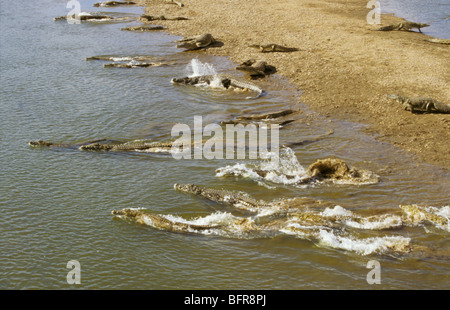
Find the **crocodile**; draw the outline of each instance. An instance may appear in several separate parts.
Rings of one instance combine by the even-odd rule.
[[[406,214],[405,221],[411,224],[417,224],[422,222],[427,221],[436,225],[437,226],[450,231],[450,223],[449,218],[445,217],[446,216],[436,214],[430,211],[423,207],[416,205],[400,205],[400,207]]]
[[[258,44],[253,44],[248,46],[250,47],[259,49],[262,53],[273,52],[290,52],[299,51],[299,49],[298,48],[286,47],[281,45],[275,44],[266,44],[262,45]]]
[[[143,26],[136,26],[121,28],[122,31],[129,31],[146,32],[151,31],[162,30],[167,29],[163,26],[157,25],[145,25]]]
[[[201,231],[220,228],[220,225],[204,225],[190,224],[177,221],[172,221],[160,215],[149,213],[133,209],[127,208],[120,210],[113,210],[111,213],[116,216],[129,218],[134,220],[141,224],[146,224],[158,229],[176,232],[184,232],[182,233],[197,231]]]
[[[427,41],[433,43],[441,44],[450,45],[450,39],[443,39],[433,38],[429,38],[431,39],[426,39],[423,41]]]
[[[174,4],[179,6],[180,7],[184,7],[184,4],[178,1],[174,0],[166,0],[165,2],[168,4]]]
[[[140,140],[133,141],[127,142],[123,142],[114,140],[104,139],[100,139],[98,140],[94,140],[78,143],[71,144],[63,143],[55,143],[47,141],[41,140],[27,142],[31,147],[66,148],[70,148],[82,150],[87,151],[138,151],[142,150],[163,152],[162,151],[170,152],[173,147],[177,147],[182,146],[177,143],[173,142],[147,142]]]
[[[130,1],[106,1],[104,2],[99,2],[92,5],[95,7],[111,7],[125,5],[134,5],[137,3]]]
[[[423,97],[416,97],[412,98],[403,96],[396,94],[391,94],[386,96],[387,97],[398,102],[402,104],[405,110],[410,111],[413,113],[450,113],[450,105],[443,103],[431,98]]]
[[[261,120],[272,119],[281,117],[289,115],[295,112],[291,109],[284,109],[286,110],[282,110],[274,112],[270,112],[261,114],[246,116],[242,116],[235,118],[238,120]]]
[[[206,48],[214,45],[218,43],[212,35],[208,33],[192,37],[182,39],[177,41],[177,42],[181,43],[176,45],[177,48],[183,48],[188,51],[196,50]]]
[[[388,31],[399,30],[410,31],[415,28],[417,28],[418,29],[420,33],[422,33],[421,28],[427,27],[431,25],[428,24],[411,22],[405,21],[407,22],[401,22],[396,24],[385,26],[375,30],[376,31]]]
[[[250,59],[237,66],[235,69],[238,70],[247,72],[250,76],[255,77],[264,77],[271,74],[275,73],[276,71],[275,67],[268,65],[266,61]]]
[[[70,18],[75,19],[79,19],[80,21],[103,20],[112,20],[116,18],[106,15],[94,15],[80,14],[79,13],[78,18],[76,14],[72,14]],[[67,20],[68,16],[62,16],[54,18],[54,21],[65,20]]]
[[[141,63],[135,62],[132,62],[128,63],[114,63],[104,64],[104,68],[112,67],[123,68],[131,68],[148,67],[152,67],[163,66],[166,64],[160,63],[147,63],[145,62]]]
[[[234,119],[219,122],[223,125],[230,124],[238,124],[261,123],[262,121],[266,124],[277,124],[280,128],[284,128],[288,124],[296,121],[292,119],[286,120],[275,120],[279,118],[289,115],[295,112],[291,109],[281,110],[282,111],[270,112],[261,114],[249,115],[239,116]]]
[[[185,20],[189,20],[188,18],[184,17],[167,17],[163,15],[159,16],[145,15],[146,14],[139,16],[139,21],[143,22],[147,22],[159,20],[164,21],[176,21]]]
[[[42,140],[32,141],[28,142],[28,145],[32,147],[42,147],[55,148],[53,147],[60,148],[78,148],[83,146],[86,145],[108,141],[112,141],[111,140],[103,139],[99,139],[97,140],[92,140],[84,142],[72,144],[60,143],[55,143],[47,141]]]
[[[310,165],[307,171],[290,174],[288,174],[273,168],[265,169],[263,165],[259,167],[250,167],[243,169],[240,167],[236,169],[230,169],[230,167],[225,167],[216,169],[216,174],[222,176],[243,176],[252,178],[256,180],[260,178],[266,179],[276,183],[280,183],[288,182],[288,184],[296,185],[309,184],[317,182],[330,182],[346,184],[371,184],[379,182],[379,177],[375,174],[366,170],[359,170],[355,168],[349,168],[343,160],[328,158],[319,160]],[[314,141],[310,141],[306,140],[301,142],[292,144],[301,145]],[[249,175],[248,170],[254,172]],[[289,147],[286,149],[292,151]]]
[[[210,85],[214,82],[218,82],[218,84],[223,86],[226,89],[234,89],[249,90],[253,91],[257,93],[257,97],[259,97],[263,94],[263,90],[258,86],[250,81],[230,75],[226,74],[218,74],[214,75],[206,75],[190,77],[174,78],[170,81],[174,84],[196,85],[201,84],[205,84]]]
[[[194,184],[174,184],[174,188],[180,191],[185,192],[199,196],[215,202],[223,203],[237,208],[243,210],[254,212],[256,212],[262,208],[267,208],[269,205],[265,202],[259,201],[244,194],[225,190],[214,189],[198,186]]]

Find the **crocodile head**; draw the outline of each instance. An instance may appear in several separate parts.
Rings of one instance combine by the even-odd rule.
[[[172,78],[171,83],[176,84],[194,85],[198,84],[200,82],[200,78],[198,77],[183,77],[181,78]]]
[[[199,186],[192,184],[174,184],[174,189],[180,190],[181,191],[195,194],[199,194],[201,192],[201,188]]]
[[[119,216],[134,217],[140,213],[140,212],[136,210],[130,209],[126,208],[128,209],[116,210],[111,211],[111,214]]]
[[[48,147],[52,145],[53,145],[53,143],[41,140],[37,140],[39,141],[32,141],[28,142],[29,145],[33,147]]]

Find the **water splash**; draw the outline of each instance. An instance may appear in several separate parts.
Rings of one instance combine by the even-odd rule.
[[[203,63],[199,60],[195,58],[191,60],[191,61],[187,66],[186,70],[187,70],[189,78],[190,77],[205,75],[217,75],[217,72],[213,65],[208,63]]]

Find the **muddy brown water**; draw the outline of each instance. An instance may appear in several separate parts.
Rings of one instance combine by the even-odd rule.
[[[67,14],[64,2],[45,0],[38,11],[26,1],[2,4],[0,57],[1,75],[1,204],[0,287],[6,289],[71,289],[66,279],[69,260],[77,260],[81,267],[81,288],[92,289],[295,289],[373,288],[396,289],[448,288],[450,270],[448,228],[425,222],[399,229],[355,231],[345,227],[338,231],[322,231],[322,238],[309,240],[294,234],[281,233],[274,236],[231,235],[168,232],[113,217],[110,211],[125,208],[138,208],[188,221],[214,221],[250,215],[174,190],[173,183],[189,183],[244,192],[256,198],[269,201],[299,197],[323,200],[352,212],[368,215],[401,213],[399,204],[415,204],[434,208],[448,218],[450,175],[440,168],[417,162],[414,157],[363,133],[363,124],[340,122],[316,114],[300,103],[301,95],[277,75],[258,82],[267,92],[258,99],[246,99],[244,94],[220,90],[171,85],[170,78],[192,74],[192,59],[198,59],[196,71],[209,64],[218,72],[239,73],[230,69],[236,65],[223,58],[181,52],[174,47],[173,41],[180,38],[157,32],[136,34],[119,30],[134,23],[87,23],[76,25],[53,21],[53,17]],[[294,122],[280,130],[280,144],[313,139],[333,130],[333,134],[313,143],[293,147],[284,162],[286,169],[305,169],[317,159],[331,157],[343,159],[352,167],[369,170],[378,175],[381,181],[373,184],[316,184],[299,186],[242,176],[219,177],[215,169],[231,166],[253,167],[261,164],[261,160],[235,159],[206,159],[176,160],[168,154],[85,152],[74,149],[34,149],[27,146],[27,141],[40,139],[72,143],[103,138],[122,140],[146,139],[158,141],[169,137],[172,126],[178,122],[193,127],[194,116],[202,116],[204,125],[227,119],[245,112],[254,113],[285,109],[299,109]],[[171,66],[129,69],[119,68],[103,68],[104,61],[85,61],[95,55],[148,55],[171,62]],[[406,240],[418,250],[403,254],[385,250],[385,241],[392,237]],[[369,285],[365,279],[368,273],[367,262],[378,259],[381,266],[381,285]],[[138,16],[142,8],[103,8],[103,12],[119,15]],[[83,11],[93,12],[92,1],[81,1]]]

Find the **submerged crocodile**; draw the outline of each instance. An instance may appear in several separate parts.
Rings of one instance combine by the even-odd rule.
[[[129,63],[114,63],[104,64],[105,69],[106,68],[110,67],[125,68],[131,68],[150,67],[154,67],[163,66],[166,64],[162,63],[147,63],[145,62],[141,63],[135,62],[131,62]]]
[[[148,225],[158,229],[176,232],[181,232],[185,233],[187,232],[207,230],[212,229],[216,229],[220,227],[220,225],[200,225],[183,223],[183,222],[172,221],[162,216],[133,209],[126,208],[121,210],[114,210],[111,212],[113,215],[133,219],[139,223]]]
[[[206,75],[190,77],[174,78],[170,81],[174,84],[197,85],[205,84],[210,85],[214,83],[214,82],[220,85],[226,89],[233,89],[250,90],[256,92],[258,97],[262,95],[263,91],[260,87],[253,83],[244,79],[236,77],[231,75],[225,74],[218,74],[214,75]]]
[[[157,25],[146,25],[144,26],[136,26],[121,28],[122,31],[129,31],[146,32],[151,31],[162,30],[167,29],[163,26]]]
[[[89,145],[90,144],[110,141],[112,140],[104,139],[98,139],[96,140],[92,140],[79,143],[72,144],[56,143],[51,142],[42,140],[32,141],[28,142],[29,146],[34,147],[46,147],[50,148],[54,147],[61,148],[79,148],[85,145]]]
[[[257,44],[253,44],[248,46],[250,47],[259,49],[262,53],[273,52],[292,52],[300,50],[298,48],[286,47],[281,45],[275,44],[267,44],[261,45]]]
[[[413,113],[425,113],[423,112],[432,113],[450,113],[450,105],[443,103],[431,98],[422,97],[418,97],[412,98],[399,95],[395,94],[389,94],[388,98],[392,99],[402,104],[405,110],[410,111]]]
[[[234,119],[225,121],[221,121],[220,124],[224,125],[229,124],[240,124],[259,123],[263,122],[266,124],[277,124],[280,129],[296,120],[291,119],[287,120],[275,120],[279,118],[289,115],[295,112],[291,109],[281,110],[282,111],[271,112],[260,114],[239,116]]]
[[[176,42],[180,42],[181,43],[176,45],[177,48],[183,48],[188,51],[201,49],[204,48],[209,47],[217,43],[217,42],[211,34],[207,33],[204,34],[179,40]]]
[[[127,61],[131,61],[146,62],[150,60],[157,60],[162,61],[166,59],[159,57],[142,55],[140,56],[124,56],[104,55],[98,55],[100,56],[96,56],[88,57],[87,56],[86,61],[97,60],[112,61],[116,62]]]
[[[109,7],[125,5],[134,5],[137,3],[130,1],[107,1],[103,2],[99,2],[94,4],[93,6],[96,7]]]
[[[63,143],[55,143],[42,140],[27,142],[32,147],[66,148],[70,148],[77,149],[87,151],[143,151],[141,150],[160,152],[171,152],[172,147],[180,147],[183,145],[175,142],[147,142],[140,140],[128,142],[122,142],[113,140],[103,139],[93,140],[80,143],[71,144]]]
[[[202,187],[198,186],[194,184],[174,184],[174,189],[199,196],[215,202],[223,203],[243,210],[255,212],[262,208],[266,208],[270,205],[265,202],[259,201],[244,194],[230,191],[226,190],[221,190]]]
[[[75,19],[79,19],[80,21],[105,20],[112,20],[116,18],[106,15],[95,15],[79,14],[78,16],[75,14],[74,14],[69,17],[70,18]],[[65,20],[67,20],[68,19],[68,16],[62,16],[54,18],[54,21]]]
[[[449,218],[442,215],[436,214],[422,207],[415,205],[400,205],[400,208],[406,213],[406,217],[405,221],[411,224],[417,224],[426,221],[434,224],[439,227],[450,231],[450,223]]]
[[[255,77],[262,77],[275,73],[276,71],[275,67],[268,65],[266,61],[257,61],[253,59],[251,59],[244,62],[234,69],[239,70],[247,72],[250,76]]]
[[[392,31],[397,30],[402,31],[400,30],[406,31],[410,31],[415,28],[419,30],[420,33],[422,33],[421,28],[427,27],[431,25],[428,24],[411,22],[405,21],[406,22],[401,22],[396,24],[385,26],[375,30],[378,31]]]

